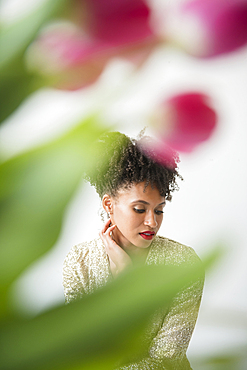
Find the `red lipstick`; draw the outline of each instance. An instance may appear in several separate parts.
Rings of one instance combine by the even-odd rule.
[[[144,231],[144,232],[138,234],[144,239],[147,240],[153,240],[151,239],[155,236],[155,232],[148,231]]]

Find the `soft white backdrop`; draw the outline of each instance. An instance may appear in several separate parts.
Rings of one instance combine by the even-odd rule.
[[[193,247],[202,259],[215,245],[221,244],[225,247],[226,253],[222,260],[207,275],[202,307],[189,350],[191,356],[229,350],[247,342],[247,334],[243,324],[247,307],[246,279],[247,275],[246,263],[247,259],[246,237],[247,201],[246,193],[247,185],[247,152],[246,147],[247,129],[246,125],[247,115],[247,49],[226,57],[208,61],[198,61],[173,48],[160,48],[136,75],[129,64],[116,60],[111,63],[99,81],[87,90],[72,93],[44,90],[35,94],[20,107],[4,124],[0,129],[0,140],[1,152],[8,157],[60,135],[93,110],[100,109],[102,118],[107,126],[134,136],[147,124],[146,116],[158,100],[177,92],[187,90],[201,90],[211,95],[220,116],[219,126],[210,141],[202,145],[191,155],[181,155],[180,171],[185,180],[180,183],[180,191],[175,193],[172,201],[166,208],[160,234]],[[94,190],[86,184],[82,184],[69,205],[65,214],[62,232],[54,248],[45,256],[28,268],[13,288],[13,300],[18,301],[18,305],[33,315],[53,305],[63,301],[62,276],[62,265],[65,255],[74,244],[93,238],[98,232],[102,224],[99,214],[100,202]]]

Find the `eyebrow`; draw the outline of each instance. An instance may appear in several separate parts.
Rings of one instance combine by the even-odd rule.
[[[147,205],[151,205],[149,203],[143,200],[136,200],[130,203],[133,203],[131,204],[136,203],[141,203]],[[159,204],[157,205],[159,206],[167,203],[165,201]]]

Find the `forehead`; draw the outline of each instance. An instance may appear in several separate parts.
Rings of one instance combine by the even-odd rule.
[[[142,183],[133,184],[130,188],[126,189],[122,189],[118,191],[118,194],[117,199],[120,203],[121,201],[126,202],[133,202],[138,200],[142,200],[149,203],[150,204],[155,204],[156,205],[161,203],[165,201],[165,197],[160,195],[159,190],[155,187],[153,187],[149,184],[145,189],[145,182],[140,182]]]

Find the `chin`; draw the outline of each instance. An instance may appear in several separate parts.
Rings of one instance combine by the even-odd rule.
[[[122,233],[122,238],[119,238],[119,244],[128,248],[132,246],[135,246],[133,247],[144,249],[149,247],[153,240],[147,240],[143,239],[138,233],[138,236],[133,238],[126,238],[124,235],[124,238]]]
[[[136,247],[141,248],[148,248],[152,242],[152,240],[150,241],[145,240],[141,241],[137,242],[139,243],[134,244]]]

